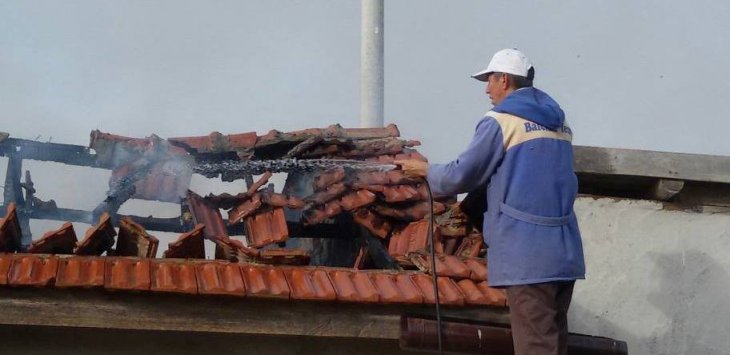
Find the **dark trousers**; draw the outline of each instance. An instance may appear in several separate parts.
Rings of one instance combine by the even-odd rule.
[[[567,282],[555,282],[505,287],[510,310],[510,316],[515,355],[567,355],[567,339],[568,333],[567,314],[572,296],[574,281]]]

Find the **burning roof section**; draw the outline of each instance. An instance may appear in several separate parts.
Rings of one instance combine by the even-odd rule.
[[[431,271],[428,240],[430,209],[425,181],[408,177],[400,170],[383,171],[334,166],[323,170],[289,173],[282,193],[275,192],[269,182],[273,168],[254,180],[251,172],[201,168],[205,163],[257,161],[276,167],[278,159],[345,159],[388,164],[397,159],[427,159],[412,148],[420,142],[401,139],[397,127],[347,129],[335,124],[326,128],[287,132],[271,131],[258,137],[255,132],[225,135],[215,132],[207,136],[163,139],[154,135],[147,138],[131,138],[93,131],[89,148],[93,150],[93,166],[112,170],[107,199],[86,216],[94,223],[79,241],[70,222],[27,245],[22,245],[22,219],[33,215],[33,204],[25,208],[32,213],[20,213],[13,202],[4,208],[5,216],[0,221],[0,284],[2,286],[74,287],[213,295],[370,303],[434,303],[432,276],[435,272],[441,302],[453,306],[478,305],[506,306],[503,292],[488,287],[485,253],[481,235],[462,212],[454,197],[433,201],[436,269]],[[293,243],[291,239],[310,239],[337,238],[353,245],[356,253],[346,266],[324,267],[306,244]],[[120,205],[132,198],[181,203],[181,217],[166,220],[117,214]],[[245,180],[248,186],[238,193],[202,196],[189,189],[193,172],[226,181]],[[179,239],[163,247],[162,258],[156,258],[159,241],[154,236],[153,230],[178,231]],[[56,216],[71,216],[55,205],[44,207],[46,213],[56,212]],[[215,255],[205,255],[205,243],[215,244]]]

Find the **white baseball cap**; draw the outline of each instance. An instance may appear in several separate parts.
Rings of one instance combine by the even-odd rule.
[[[520,76],[527,77],[532,64],[525,54],[516,49],[503,49],[494,54],[486,69],[472,75],[472,78],[482,81],[487,81],[489,74],[496,72],[507,73]]]

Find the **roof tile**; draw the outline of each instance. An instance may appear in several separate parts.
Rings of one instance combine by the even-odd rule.
[[[317,204],[323,204],[329,201],[339,197],[348,191],[348,188],[342,183],[334,183],[319,191],[307,197],[305,201]]]
[[[315,176],[313,180],[313,188],[316,192],[324,189],[328,187],[345,179],[346,175],[344,168],[338,166],[337,168],[325,171]]]
[[[260,251],[256,261],[263,264],[282,265],[308,265],[310,261],[310,255],[308,251],[301,249],[265,249]]]
[[[263,186],[264,186],[273,175],[270,171],[268,171],[263,174],[249,187],[247,191],[247,195],[252,196]]]
[[[48,286],[53,284],[56,278],[58,267],[58,258],[53,256],[44,256],[38,255],[27,254],[23,255],[19,255],[14,258],[8,274],[8,284],[22,286]]]
[[[343,301],[370,303],[377,303],[380,298],[378,291],[369,277],[366,272],[343,270],[329,270],[328,275],[337,294],[337,299]]]
[[[256,132],[250,132],[235,134],[224,135],[219,132],[211,132],[208,136],[182,137],[169,138],[168,140],[174,144],[183,146],[190,149],[194,149],[198,153],[214,153],[245,150],[253,148],[256,142],[257,138]]]
[[[11,202],[8,205],[4,218],[0,218],[0,252],[12,252],[17,251],[20,249],[22,234],[19,222],[17,218],[16,204]]]
[[[94,287],[103,287],[105,275],[105,258],[101,257],[86,257],[79,256],[75,257],[60,258],[59,263],[56,281],[55,283],[56,287],[83,287],[87,288]]]
[[[191,231],[180,235],[176,241],[168,244],[168,249],[163,254],[163,258],[188,258],[205,259],[204,238],[204,224],[199,224]]]
[[[488,277],[486,259],[472,258],[464,258],[464,262],[471,271],[470,279],[477,281],[487,281]]]
[[[459,288],[464,296],[465,304],[477,305],[506,306],[506,297],[503,291],[487,287],[486,282],[476,283],[468,278],[457,282]]]
[[[117,238],[116,251],[116,256],[134,256],[142,258],[152,258],[156,257],[159,240],[150,234],[140,225],[134,222],[128,217],[123,217],[120,222],[119,233]]]
[[[204,224],[205,226],[204,233],[205,237],[212,240],[224,237],[228,237],[228,233],[227,228],[221,216],[220,210],[212,205],[194,192],[188,190],[187,198],[187,202],[196,224]]]
[[[389,242],[388,249],[391,256],[404,256],[410,253],[427,250],[429,246],[428,237],[429,221],[425,219],[415,222],[413,222],[398,230],[394,231]],[[436,252],[443,253],[443,247],[440,241],[440,234],[438,228],[434,227],[433,236]]]
[[[355,209],[363,207],[370,204],[375,201],[376,197],[372,192],[365,190],[359,190],[347,194],[342,197],[339,202],[343,209],[347,211],[351,211]]]
[[[90,228],[86,231],[84,239],[78,243],[74,253],[77,255],[100,255],[112,248],[115,241],[116,232],[111,222],[110,214],[106,213],[102,214],[98,223]]]
[[[105,288],[113,290],[131,290],[146,291],[150,289],[151,282],[150,275],[150,259],[127,258],[121,257],[110,257],[106,259],[105,272]]]
[[[248,245],[252,247],[260,247],[269,244],[283,242],[287,240],[289,235],[283,208],[275,208],[269,211],[258,213],[245,219],[245,224],[247,233]]]
[[[229,211],[228,219],[230,224],[236,224],[242,222],[244,218],[248,217],[264,205],[263,204],[260,194],[255,194],[250,198],[243,201],[238,205],[233,208]]]
[[[194,294],[198,293],[195,266],[191,263],[186,263],[179,259],[175,261],[168,259],[157,259],[151,261],[150,278],[151,282],[150,287],[151,291]]]
[[[215,254],[215,258],[221,260],[225,260],[233,262],[250,261],[258,257],[259,253],[258,249],[246,247],[239,241],[229,237],[223,238],[212,240],[216,245]]]
[[[11,264],[15,254],[0,254],[0,285],[6,285],[8,280],[8,276]]]
[[[353,216],[354,221],[361,225],[373,234],[383,239],[387,238],[391,231],[393,227],[387,221],[367,209],[359,209]]]
[[[474,234],[463,238],[462,239],[461,243],[455,252],[454,255],[461,257],[478,257],[479,254],[483,245],[483,240],[481,234]]]
[[[196,276],[198,287],[198,293],[203,294],[229,295],[238,296],[245,296],[246,291],[240,266],[238,264],[225,262],[201,262],[195,264],[196,272]]]
[[[247,295],[254,297],[279,298],[290,298],[290,289],[282,269],[270,266],[259,266],[251,264],[243,264],[241,269],[244,280]]]
[[[38,240],[32,242],[28,250],[29,253],[56,254],[72,254],[77,242],[78,241],[72,224],[66,221],[58,230],[47,232]]]
[[[423,295],[413,283],[410,277],[404,274],[378,271],[376,272],[369,272],[368,274],[379,293],[381,303],[419,304],[423,303]]]
[[[449,305],[464,305],[464,297],[458,287],[453,280],[447,277],[438,277],[437,280],[440,304]],[[435,303],[433,284],[432,277],[426,274],[416,273],[418,274],[412,274],[411,279],[423,294],[425,302],[431,304]]]
[[[507,306],[507,300],[505,291],[502,289],[498,289],[489,287],[487,282],[485,281],[477,283],[477,288],[486,296],[487,300],[487,304],[496,306],[505,307]]]
[[[401,207],[395,208],[389,205],[381,204],[377,204],[373,207],[375,212],[381,215],[404,221],[414,221],[421,220],[429,216],[431,211],[430,206],[428,201],[420,201],[412,204],[406,207]],[[445,205],[435,201],[433,203],[433,210],[436,215],[445,211]]]
[[[291,290],[291,298],[305,300],[333,300],[337,299],[337,295],[325,271],[312,268],[285,268],[284,272],[286,279]]]
[[[470,278],[472,274],[471,268],[458,258],[452,255],[437,255],[435,262],[437,275],[460,279],[466,278]],[[431,256],[417,253],[413,253],[408,255],[414,265],[425,272],[432,273]]]

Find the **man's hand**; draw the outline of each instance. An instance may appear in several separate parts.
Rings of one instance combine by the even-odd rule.
[[[395,160],[393,164],[399,165],[406,175],[412,177],[420,177],[425,178],[427,174],[428,168],[428,163],[418,160],[412,159],[407,160]]]

